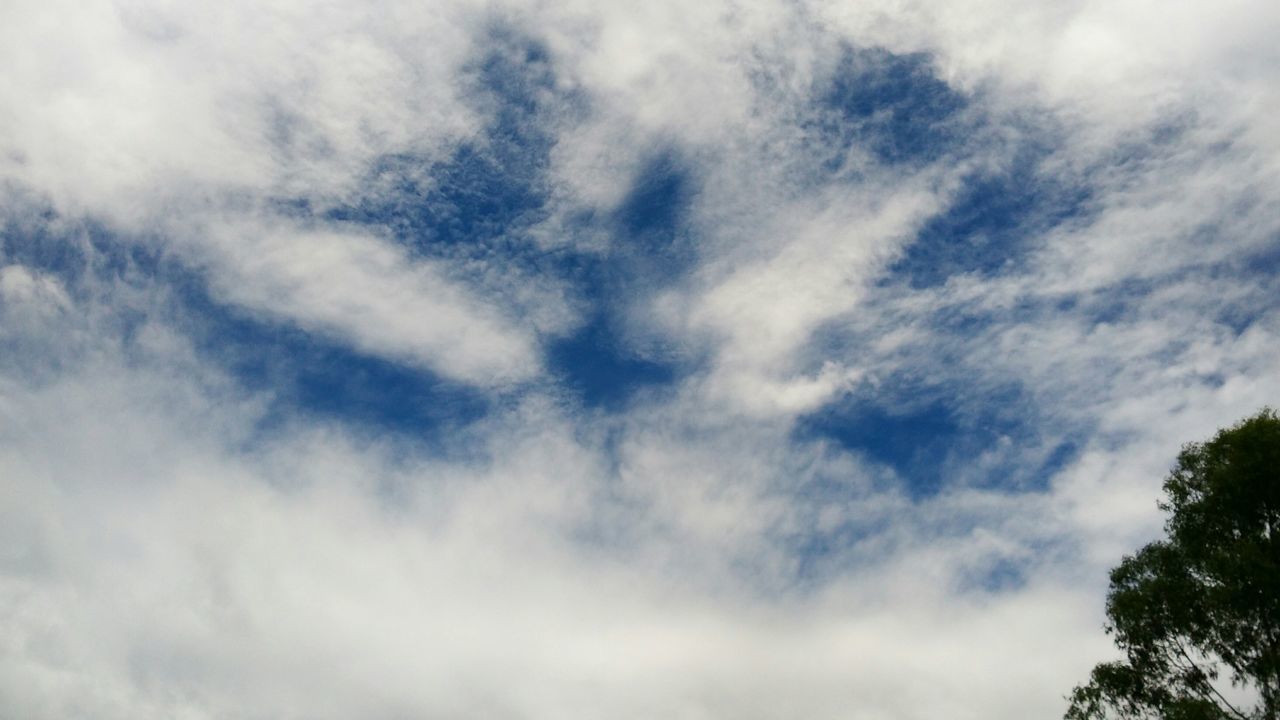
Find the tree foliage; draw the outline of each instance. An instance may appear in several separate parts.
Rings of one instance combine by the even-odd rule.
[[[1211,441],[1185,445],[1164,485],[1167,539],[1151,543],[1112,569],[1106,608],[1109,631],[1125,659],[1095,666],[1088,683],[1073,689],[1067,720],[1103,720],[1113,718],[1176,720],[1280,720],[1280,417],[1266,409],[1217,434]]]

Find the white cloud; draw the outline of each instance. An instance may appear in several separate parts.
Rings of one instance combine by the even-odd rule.
[[[199,239],[194,252],[207,256],[196,260],[208,266],[211,284],[218,298],[316,332],[332,334],[369,353],[395,358],[432,369],[447,377],[485,386],[528,380],[541,372],[535,333],[451,277],[446,263],[411,258],[404,250],[384,239],[339,230],[313,229],[268,223],[264,225],[229,225],[212,230],[216,239]]]
[[[456,6],[434,6],[430,11],[397,6],[352,6],[282,1],[267,3],[223,3],[210,7],[163,3],[12,3],[6,7],[0,59],[11,70],[0,84],[0,174],[48,196],[57,208],[75,214],[87,212],[137,227],[195,199],[248,192],[325,198],[350,192],[370,161],[387,152],[438,152],[443,144],[473,131],[470,113],[457,99],[456,72],[468,49],[467,13]]]
[[[13,316],[19,313],[28,317],[28,322],[39,321],[68,310],[71,303],[62,285],[58,280],[20,265],[9,265],[0,268],[0,301],[3,301],[7,320],[11,323],[18,319]],[[28,332],[36,328],[27,327]]]
[[[598,483],[599,463],[543,409],[521,415],[519,438],[495,437],[494,463],[481,471],[391,454],[326,432],[282,436],[252,455],[232,456],[216,428],[250,419],[231,404],[190,405],[181,378],[98,367],[85,377],[10,397],[9,412],[23,419],[28,438],[3,444],[6,553],[0,595],[6,629],[0,660],[7,706],[29,718],[85,713],[104,718],[441,714],[531,717],[774,716],[843,717],[854,707],[872,716],[925,718],[963,695],[959,718],[1054,710],[1062,677],[1096,652],[1090,596],[1050,584],[995,600],[955,598],[946,590],[957,559],[990,539],[879,557],[879,567],[841,580],[814,598],[768,592],[769,577],[706,576],[644,548],[657,537],[646,531],[625,546],[578,546],[571,532],[599,508],[579,493]],[[727,524],[718,530],[702,514],[703,533],[678,536],[687,556],[757,538],[752,505],[715,497],[686,499],[653,510],[654,521],[695,508],[717,511]],[[692,467],[657,447],[666,467],[634,466],[642,493]],[[143,387],[156,402],[139,404],[136,391]],[[937,681],[914,693],[922,676]]]
[[[264,4],[9,3],[0,17],[0,171],[5,240],[0,297],[0,697],[20,717],[713,717],[1018,718],[1051,714],[1107,646],[1099,628],[1105,567],[1158,532],[1157,486],[1176,449],[1280,396],[1277,312],[1270,278],[1245,266],[1277,238],[1276,9],[1266,3],[832,3],[319,4],[281,1]],[[546,341],[581,322],[572,282],[501,256],[416,256],[381,229],[273,216],[272,200],[309,200],[316,208],[385,190],[360,185],[380,157],[404,153],[430,164],[479,134],[489,105],[466,95],[492,22],[545,42],[562,103],[538,118],[552,137],[549,220],[530,231],[539,252],[589,251],[608,261],[613,237],[573,235],[576,211],[611,212],[647,161],[668,150],[689,166],[691,269],[631,298],[610,298],[639,339],[690,358],[691,375],[616,412],[582,412],[543,367]],[[79,232],[94,226],[119,250],[144,249],[200,272],[217,300],[353,348],[498,393],[492,413],[457,436],[455,456],[300,413],[265,432],[271,389],[254,394],[201,353],[176,315],[164,280],[114,269]],[[806,124],[846,45],[922,53],[974,106],[963,119],[978,128],[941,162],[896,169],[861,146],[833,149]],[[1031,427],[947,475],[936,495],[912,496],[906,479],[835,442],[794,435],[795,419],[841,396],[892,405],[898,375],[965,406],[993,402]],[[1031,223],[999,273],[957,275],[932,288],[877,283],[930,217],[951,207],[968,171],[1006,169],[1023,142],[1045,155],[1037,178],[1087,190],[1082,213],[1059,224]],[[1064,436],[1080,450],[1033,488],[989,477],[1011,466],[1029,476]],[[57,251],[88,258],[79,274],[56,267]]]

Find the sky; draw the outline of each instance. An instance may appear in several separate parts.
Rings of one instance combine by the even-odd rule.
[[[1061,717],[1068,691],[1114,651],[1102,628],[1108,568],[1161,533],[1160,486],[1180,447],[1280,399],[1280,4],[1265,0],[828,1],[258,0],[7,0],[0,9],[0,716],[19,718],[674,720],[806,718],[1009,720]]]

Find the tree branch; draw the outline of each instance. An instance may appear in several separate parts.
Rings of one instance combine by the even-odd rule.
[[[1175,646],[1184,659],[1204,678],[1204,685],[1211,691],[1213,696],[1234,715],[1241,720],[1250,720],[1250,717],[1244,714],[1231,704],[1213,685],[1209,680],[1209,676],[1187,653],[1180,637],[1174,637]],[[1207,700],[1213,703],[1213,698],[1207,693],[1197,688],[1192,688]]]

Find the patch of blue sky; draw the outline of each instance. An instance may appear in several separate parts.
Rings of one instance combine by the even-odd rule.
[[[670,253],[677,240],[693,197],[694,181],[688,168],[675,151],[667,150],[648,158],[637,173],[631,188],[615,213],[615,223],[627,244],[644,241],[645,250]]]
[[[821,587],[833,577],[847,574],[850,569],[876,561],[893,550],[893,545],[902,539],[895,526],[900,520],[895,512],[866,513],[868,489],[864,486],[851,487],[846,478],[819,478],[811,478],[790,500],[797,517],[789,534],[775,539],[790,561],[790,591],[803,591]],[[956,574],[953,580],[961,591],[977,590],[986,593],[1013,591],[1025,585],[1029,565],[1049,550],[1044,547],[997,551],[955,567]],[[965,534],[971,529],[964,520],[957,519],[931,522],[926,532],[944,535],[954,532]],[[879,493],[892,488],[891,479],[877,479],[872,485],[871,493]]]
[[[51,209],[37,204],[6,208],[0,214],[0,267],[15,265],[24,267],[30,272],[55,278],[73,300],[82,300],[86,294],[84,279],[90,272],[92,237],[100,233],[99,227],[73,229],[75,239],[66,238],[67,229],[54,229],[59,219]],[[75,363],[75,357],[51,337],[34,336],[28,332],[12,332],[6,327],[0,327],[0,368],[13,373],[32,386],[56,377],[67,367]],[[6,311],[6,298],[0,296],[0,313]]]
[[[685,228],[687,211],[694,188],[693,175],[675,151],[657,151],[638,168],[632,187],[617,208],[586,209],[565,230],[605,234],[612,239],[604,250],[582,250],[572,244],[544,250],[528,236],[549,214],[550,191],[547,173],[556,125],[584,110],[581,101],[556,89],[554,59],[540,43],[497,29],[468,71],[472,81],[471,100],[486,121],[480,137],[457,147],[449,158],[432,164],[413,156],[386,157],[377,163],[366,184],[371,192],[349,205],[326,210],[325,220],[375,227],[422,255],[474,260],[473,268],[498,263],[560,282],[585,312],[581,324],[567,337],[548,339],[546,360],[553,375],[590,407],[619,408],[636,389],[674,381],[678,368],[655,354],[631,345],[625,323],[626,307],[688,267],[691,261]],[[283,206],[287,212],[306,212],[307,206]]]
[[[1239,294],[1229,293],[1224,297],[1205,296],[1199,299],[1200,309],[1206,318],[1238,335],[1246,331],[1255,323],[1280,309],[1280,246],[1280,238],[1272,246],[1233,255],[1204,264],[1181,267],[1164,274],[1141,277],[1130,277],[1092,291],[1087,296],[1072,298],[1065,309],[1074,312],[1090,325],[1123,323],[1135,317],[1158,310],[1149,306],[1152,298],[1162,290],[1183,283],[1225,283],[1237,289]]]
[[[34,205],[21,212],[5,214],[0,230],[0,258],[6,264],[19,264],[59,278],[73,295],[85,286],[83,280],[93,271],[121,274],[129,267],[131,255],[136,254],[126,247],[110,242],[109,233],[101,224],[89,221],[65,225],[56,212],[46,206]]]
[[[964,144],[967,133],[965,113],[971,100],[939,78],[929,54],[898,54],[879,48],[849,48],[844,53],[828,86],[818,92],[816,111],[804,127],[822,148],[825,170],[837,170],[852,147],[863,149],[881,162],[893,164],[919,164],[931,162],[956,151]]]
[[[1013,558],[1005,557],[999,557],[993,559],[984,566],[971,571],[965,579],[969,585],[988,593],[1008,592],[1020,589],[1025,585],[1027,571],[1026,562]]]
[[[447,380],[426,369],[363,353],[340,341],[220,303],[208,293],[202,276],[167,264],[160,271],[174,299],[173,313],[181,320],[201,358],[228,373],[245,391],[262,393],[272,399],[260,424],[263,432],[301,420],[320,420],[344,423],[355,433],[392,434],[443,452],[451,450],[449,437],[487,415],[495,401],[474,388]]]
[[[697,170],[673,148],[658,148],[639,163],[621,200],[615,207],[590,209],[579,213],[566,227],[567,231],[606,237],[609,241],[600,247],[557,249],[541,258],[543,270],[564,278],[596,305],[609,306],[633,302],[677,281],[692,270],[697,260],[694,235],[690,226],[690,211],[698,190]]]
[[[981,445],[989,441],[989,433],[963,424],[943,405],[936,403],[917,409],[892,411],[876,405],[861,406],[849,403],[844,407],[831,407],[801,419],[797,427],[801,437],[815,435],[833,440],[843,447],[857,452],[874,462],[893,468],[905,481],[912,497],[926,497],[937,493],[943,482],[949,456],[961,453],[965,444],[971,455],[974,443]]]
[[[528,251],[526,232],[544,217],[549,193],[545,173],[554,141],[551,128],[573,100],[555,91],[554,74],[548,54],[537,42],[502,31],[493,32],[486,47],[468,69],[469,98],[486,122],[477,138],[459,144],[448,158],[435,162],[413,155],[385,156],[374,165],[364,185],[369,191],[349,205],[327,209],[325,219],[373,226],[390,231],[402,243],[425,256],[460,255],[502,259]]]
[[[992,157],[976,164],[946,208],[928,221],[881,278],[881,285],[903,284],[916,289],[941,285],[954,275],[967,274],[988,277],[1015,269],[1027,258],[1041,232],[1062,223],[1085,220],[1090,212],[1090,188],[1076,179],[1052,175],[1041,170],[1055,149],[1042,130],[1019,126],[1006,133],[994,124],[1022,120],[995,120],[984,110],[981,96],[962,93],[938,77],[933,60],[928,54],[896,54],[880,48],[850,48],[844,53],[827,87],[816,94],[816,108],[803,124],[822,176],[839,171],[852,148],[866,151],[883,164],[919,167],[932,163],[972,161],[978,154]]]
[[[678,151],[658,148],[637,166],[631,187],[616,208],[587,208],[564,226],[567,231],[604,235],[610,239],[603,248],[582,249],[573,244],[546,249],[530,241],[529,233],[549,215],[550,190],[547,174],[556,126],[585,109],[580,100],[556,89],[553,58],[539,42],[499,29],[491,33],[469,69],[472,102],[486,122],[478,139],[460,144],[444,161],[430,162],[415,156],[382,157],[364,184],[368,192],[350,204],[325,210],[323,220],[366,226],[389,235],[423,256],[473,260],[472,267],[499,263],[536,276],[549,276],[564,287],[582,311],[581,323],[566,337],[547,338],[545,360],[552,376],[587,408],[619,410],[639,391],[675,383],[683,366],[651,347],[637,345],[627,324],[628,308],[688,271],[694,261],[687,214],[697,188],[696,174]],[[312,208],[303,201],[281,200],[279,209],[286,214],[308,214]],[[407,415],[398,411],[389,414],[397,419]]]
[[[321,419],[345,423],[358,432],[394,433],[445,450],[445,437],[486,415],[493,401],[474,389],[444,380],[429,371],[364,354],[339,341],[225,305],[210,296],[203,277],[151,245],[114,236],[95,222],[78,223],[71,230],[55,229],[56,216],[46,213],[25,222],[7,222],[1,244],[5,258],[59,278],[70,296],[82,298],[124,284],[161,289],[168,302],[163,308],[137,308],[119,304],[112,308],[111,324],[125,354],[131,353],[136,332],[149,318],[147,313],[163,313],[158,319],[185,332],[201,360],[224,372],[244,390],[272,398],[261,424],[264,431],[296,420]]]
[[[943,285],[952,276],[967,275],[988,278],[1021,269],[1039,237],[1049,230],[1064,223],[1085,221],[1091,211],[1089,204],[1091,194],[1087,185],[1051,176],[1040,170],[1048,151],[1044,148],[1031,145],[1017,149],[1012,161],[1005,166],[973,173],[963,181],[963,185],[947,208],[929,220],[907,246],[902,256],[887,268],[882,284],[904,283],[916,289]]]
[[[1209,274],[1232,283],[1250,283],[1257,302],[1238,302],[1226,304],[1218,308],[1214,316],[1215,321],[1229,328],[1237,335],[1245,332],[1257,322],[1280,310],[1280,235],[1276,235],[1262,248],[1231,259],[1210,269]]]
[[[925,385],[900,381],[900,387],[881,388],[875,395],[854,393],[798,420],[794,431],[798,440],[823,440],[855,453],[874,464],[892,470],[907,495],[914,500],[926,499],[957,485],[987,487],[1015,492],[1044,490],[1052,476],[1074,459],[1079,450],[1078,436],[1069,429],[1048,427],[1018,388],[980,388],[957,377]]]
[[[586,407],[619,410],[641,390],[672,385],[681,369],[677,363],[641,354],[626,345],[623,334],[617,330],[617,321],[600,312],[586,325],[570,336],[551,342],[548,353],[549,365],[560,381],[578,397]]]
[[[605,217],[612,240],[605,259],[611,267],[608,282],[631,297],[647,295],[676,281],[690,272],[697,260],[695,242],[689,219],[691,207],[698,192],[697,171],[677,150],[664,148],[656,151],[640,164],[621,203]]]
[[[1148,278],[1130,277],[1103,287],[1096,288],[1086,295],[1078,298],[1072,308],[1083,321],[1090,325],[1114,324],[1126,321],[1149,295],[1161,285],[1167,282],[1167,278]]]
[[[569,336],[550,343],[548,357],[549,367],[588,407],[612,410],[621,408],[639,391],[673,385],[687,370],[686,363],[651,345],[637,342],[628,322],[628,309],[689,272],[696,260],[687,216],[697,187],[695,173],[675,151],[668,149],[654,154],[640,165],[623,200],[615,208],[586,217],[583,222],[599,224],[612,240],[598,254],[567,251],[561,256],[558,271],[569,277],[587,309],[586,322]]]

